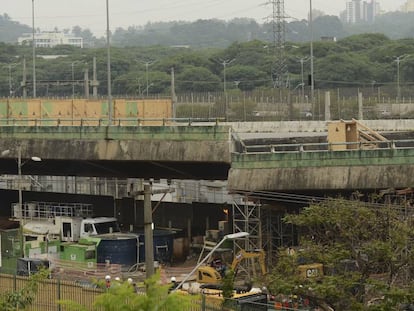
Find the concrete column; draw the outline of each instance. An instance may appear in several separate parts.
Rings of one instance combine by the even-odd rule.
[[[363,101],[362,92],[358,92],[358,118],[359,120],[363,120]]]
[[[146,278],[150,278],[154,273],[154,262],[153,239],[153,229],[151,199],[151,189],[150,185],[144,185],[144,223],[145,245],[145,260],[146,274]]]
[[[331,115],[330,108],[331,104],[330,97],[330,93],[331,92],[327,91],[325,93],[325,121],[330,121],[331,119]]]

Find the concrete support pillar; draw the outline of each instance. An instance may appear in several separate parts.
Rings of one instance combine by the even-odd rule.
[[[145,257],[146,277],[147,279],[151,277],[154,273],[154,262],[153,239],[153,225],[152,218],[151,195],[151,185],[144,185],[144,223],[145,245]]]
[[[331,92],[327,91],[325,93],[325,121],[330,121],[331,119],[331,113],[330,108],[331,104],[330,97],[330,93]]]
[[[363,120],[363,101],[362,92],[358,92],[358,120]]]

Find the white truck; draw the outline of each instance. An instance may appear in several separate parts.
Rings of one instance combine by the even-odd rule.
[[[35,257],[41,255],[51,255],[59,252],[59,243],[66,242],[77,242],[83,238],[91,236],[121,232],[116,218],[110,217],[92,217],[92,207],[90,204],[68,203],[40,202],[30,202],[23,205],[21,210],[17,204],[12,206],[13,210],[12,214],[14,219],[19,220],[22,227],[24,257]]]
[[[52,219],[42,220],[33,220],[26,222],[23,226],[23,235],[26,237],[40,237],[45,236],[49,241],[59,239],[57,240],[68,242],[77,242],[82,238],[97,235],[111,233],[120,232],[119,226],[116,218],[108,217],[85,218],[79,217],[56,216]],[[25,240],[31,240],[30,238]]]

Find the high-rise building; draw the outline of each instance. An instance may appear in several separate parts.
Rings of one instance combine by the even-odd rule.
[[[357,0],[353,0],[346,3],[346,10],[341,16],[343,21],[351,24],[363,22],[370,22],[370,23],[374,22],[376,17],[380,14],[380,6],[378,2],[374,0],[369,1],[371,2],[365,1]]]
[[[361,20],[361,8],[362,10],[361,4],[361,0],[353,0],[346,3],[346,22],[351,24],[360,22]]]
[[[363,4],[363,21],[371,23],[375,21],[377,15],[378,16],[380,13],[380,7],[379,2],[378,2],[374,0],[369,1],[371,2],[364,1]]]
[[[402,11],[405,12],[414,12],[414,0],[407,0],[405,4],[402,7]]]

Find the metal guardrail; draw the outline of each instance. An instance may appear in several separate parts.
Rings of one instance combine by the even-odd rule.
[[[414,149],[414,140],[391,140],[389,141],[380,141],[358,142],[349,142],[327,143],[312,143],[290,144],[279,144],[257,145],[242,145],[243,153],[255,154],[256,153],[289,153],[312,152],[342,151],[374,150],[383,149]]]
[[[4,119],[0,119],[0,126],[26,126],[30,125],[35,126],[108,126],[109,124],[108,119],[86,118],[77,119],[65,118],[48,118],[44,119],[34,118]],[[113,119],[110,126],[132,126],[155,125],[169,126],[174,125],[185,125],[190,126],[199,123],[212,123],[215,125],[225,121],[225,118],[121,118],[117,119]]]

